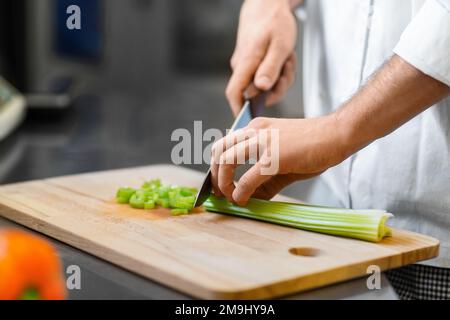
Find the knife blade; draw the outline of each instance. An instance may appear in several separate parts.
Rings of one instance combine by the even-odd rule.
[[[235,120],[231,128],[229,134],[239,129],[246,127],[250,122],[253,118],[261,116],[265,107],[266,100],[267,96],[267,92],[263,92],[250,99],[246,100],[242,109],[238,116]],[[195,207],[199,207],[207,200],[211,193],[212,188],[211,175],[211,169],[209,169],[205,177],[199,192],[198,192],[194,206]]]

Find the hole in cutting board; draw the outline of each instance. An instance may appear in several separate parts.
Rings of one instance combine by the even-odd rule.
[[[315,257],[319,255],[320,254],[320,250],[315,248],[309,247],[297,247],[289,249],[289,252],[293,255],[297,256],[310,257]]]

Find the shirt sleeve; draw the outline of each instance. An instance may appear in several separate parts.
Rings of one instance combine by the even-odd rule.
[[[427,0],[414,18],[404,31],[399,42],[394,49],[394,52],[409,63],[426,74],[450,86],[450,0]]]

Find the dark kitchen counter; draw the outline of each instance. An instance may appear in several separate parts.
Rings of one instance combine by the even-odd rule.
[[[169,86],[154,89],[144,94],[130,91],[98,90],[96,94],[85,94],[76,99],[72,107],[64,112],[31,112],[22,126],[12,135],[4,141],[0,142],[0,184],[4,184],[78,173],[162,163],[171,163],[170,154],[175,143],[170,141],[171,133],[178,128],[186,128],[193,132],[193,120],[203,120],[203,128],[225,128],[231,123],[232,118],[222,93],[225,84],[222,79],[202,79],[175,81]],[[54,240],[50,240],[57,247],[65,266],[78,265],[81,270],[81,290],[70,290],[70,299],[190,299],[190,297],[115,266],[81,251]],[[295,299],[397,299],[393,290],[383,275],[381,290],[368,290],[364,278],[289,297]],[[308,200],[307,184],[290,190],[287,194]],[[21,227],[0,217],[0,227]],[[204,171],[208,168],[204,165],[192,165],[191,168]]]

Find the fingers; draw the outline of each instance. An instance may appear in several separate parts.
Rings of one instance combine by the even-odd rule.
[[[233,158],[232,160],[229,152],[227,156],[222,156],[227,150],[254,136],[253,130],[241,129],[233,132],[221,139],[213,145],[212,149],[211,170],[211,179],[213,186],[214,193],[218,196],[227,196],[222,189],[226,190],[230,190],[232,186],[227,183],[221,189],[220,181],[222,181],[219,177],[219,172],[222,165],[231,164],[235,163]],[[232,191],[227,193],[230,200],[231,200]],[[242,155],[238,156],[242,158]],[[223,160],[227,157],[227,160]],[[226,174],[225,177],[229,177]]]
[[[270,177],[269,175],[263,175],[262,166],[266,161],[268,156],[263,156],[258,160],[259,155],[266,151],[259,138],[256,128],[264,126],[265,118],[257,118],[250,123],[249,127],[237,131],[229,135],[222,139],[213,147],[215,159],[212,160],[219,164],[213,170],[213,176],[217,177],[213,181],[217,186],[220,191],[229,201],[234,202],[240,205],[244,205],[256,189]],[[235,171],[238,166],[246,163],[250,159],[254,159],[258,162],[241,177],[237,186],[235,186],[234,181]]]
[[[240,63],[236,68],[232,75],[226,90],[226,96],[235,117],[238,115],[242,107],[244,100],[244,93],[249,85],[252,81],[254,73],[258,65],[254,61],[247,63]]]
[[[234,182],[235,170],[237,166],[241,164],[245,164],[247,158],[249,154],[249,144],[253,145],[258,143],[254,137],[252,142],[248,140],[238,143],[224,152],[221,156],[219,165],[218,170],[218,186],[222,194],[231,202],[233,202],[232,194],[235,188]]]
[[[263,91],[267,91],[271,89],[279,79],[283,66],[288,58],[291,51],[282,43],[279,41],[274,40],[270,45],[266,54],[256,73],[254,81],[256,87]]]
[[[282,72],[278,81],[271,91],[267,98],[267,105],[270,106],[279,102],[287,91],[291,87],[295,80],[296,71],[297,63],[296,55],[292,54],[286,62],[283,68]]]
[[[255,136],[249,139],[240,141],[240,142],[228,148],[220,157],[217,176],[218,187],[223,195],[231,202],[235,202],[233,196],[235,189],[234,178],[235,174],[235,170],[238,166],[246,163],[251,158],[258,159],[258,137]]]
[[[234,182],[234,178],[236,166],[236,164],[229,164],[223,163],[219,165],[218,178],[218,189],[219,187],[221,193],[226,197],[228,201],[233,202],[232,194],[233,194],[235,187]]]
[[[256,134],[256,131],[249,128],[244,128],[235,131],[229,134],[215,143],[212,148],[212,155],[213,157],[212,162],[218,164],[220,163],[220,158],[224,152],[240,142],[253,138]]]
[[[262,166],[259,160],[255,165],[250,168],[240,179],[237,185],[233,189],[232,198],[234,202],[241,206],[245,206],[250,198],[259,187],[271,178],[271,175],[262,175]]]
[[[234,53],[230,63],[233,70],[233,73],[226,90],[226,95],[234,115],[237,116],[244,102],[245,92],[251,98],[261,91],[271,91],[267,101],[267,105],[272,105],[279,101],[295,80],[296,63],[296,57],[295,53],[289,54],[284,45],[277,41],[273,41],[266,52],[261,42],[253,48],[260,48],[252,53],[250,47],[246,48],[249,53],[247,58],[241,58],[242,54],[242,49]]]
[[[266,51],[267,44],[263,41],[258,41],[252,46],[245,49],[247,53],[245,55],[234,53],[232,60],[233,73],[228,84],[226,91],[226,96],[234,115],[237,116],[244,102],[244,94],[246,90],[253,81],[255,73],[263,58]]]
[[[257,160],[258,152],[258,140],[257,136],[252,138],[238,143],[224,152],[220,158],[220,165],[225,164],[232,164],[241,165],[245,164],[247,160],[253,159]]]

